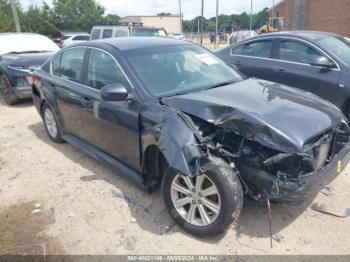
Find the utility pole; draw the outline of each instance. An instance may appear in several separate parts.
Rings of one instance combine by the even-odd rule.
[[[180,31],[182,34],[183,29],[182,16],[182,15],[181,0],[179,0],[179,5],[180,19]]]
[[[14,19],[14,21],[16,29],[16,30],[19,34],[21,31],[19,20],[16,7],[14,0],[10,0],[10,3]]]
[[[273,7],[273,13],[272,11],[273,17],[274,19],[275,15],[275,1],[273,0],[273,5],[272,9]],[[287,4],[287,6],[288,6],[288,5]]]
[[[218,16],[219,10],[218,12],[219,8],[219,0],[216,0],[216,24],[215,39],[215,48],[218,47],[219,41],[220,39],[218,33]]]
[[[204,0],[202,0],[201,3],[201,17],[200,21],[201,19],[200,28],[200,43],[202,46],[203,42],[203,36],[204,20]]]
[[[250,19],[250,32],[252,29],[252,24],[253,20],[252,22],[253,18],[253,0],[251,0],[251,4]]]

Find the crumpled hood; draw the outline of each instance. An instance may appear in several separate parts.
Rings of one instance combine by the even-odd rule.
[[[316,138],[328,130],[336,126],[345,119],[340,110],[330,103],[310,93],[278,84],[258,79],[249,79],[237,83],[213,89],[188,94],[165,98],[161,101],[167,105],[176,108],[186,113],[224,128],[229,128],[248,139],[258,142],[265,146],[287,153],[291,153],[304,152],[308,143],[311,143]]]
[[[9,54],[1,55],[1,62],[5,62],[9,65],[13,65],[27,68],[29,67],[33,67],[40,66],[50,58],[54,53],[55,52],[46,52],[42,53],[34,53],[14,54]]]

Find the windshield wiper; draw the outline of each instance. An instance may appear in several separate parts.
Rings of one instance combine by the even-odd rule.
[[[222,82],[206,88],[204,89],[207,90],[212,89],[228,85],[238,82],[236,81],[224,81],[226,82]]]
[[[186,91],[181,91],[183,92],[178,92],[170,94],[165,96],[159,97],[159,99],[167,98],[179,95],[183,95],[191,93],[192,92]]]

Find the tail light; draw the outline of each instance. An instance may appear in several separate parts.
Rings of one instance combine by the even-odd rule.
[[[34,74],[32,74],[32,83],[35,84],[35,83],[38,79],[38,77]]]
[[[41,87],[41,81],[39,77],[37,75],[33,74],[32,75],[32,79],[33,85],[34,85],[39,88]]]

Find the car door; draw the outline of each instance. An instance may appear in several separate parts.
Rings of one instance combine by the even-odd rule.
[[[309,43],[308,42],[290,38],[280,38],[278,42],[278,46],[277,50],[273,76],[274,81],[311,92],[327,100],[334,102],[338,87],[339,87],[340,71],[337,64],[328,56],[323,51]],[[331,68],[310,65],[315,61],[323,56],[335,65]]]
[[[86,59],[85,72],[85,80],[84,97],[86,104],[81,112],[84,123],[84,139],[102,151],[118,159],[122,162],[135,170],[139,170],[140,166],[139,121],[139,103],[135,97],[121,101],[105,101],[101,98],[100,91],[105,85],[118,83],[123,84],[131,95],[133,91],[130,84],[119,65],[111,54],[101,49],[91,48]]]
[[[273,39],[265,39],[253,41],[236,46],[232,48],[230,56],[230,63],[238,68],[237,69],[245,75],[249,77],[255,77],[267,80],[271,80],[270,73],[273,69],[271,58],[273,54],[273,50],[274,43]]]
[[[82,79],[83,64],[85,55],[87,48],[83,47],[75,47],[65,51],[52,60],[51,74],[55,77],[51,77],[50,82],[51,88],[53,88],[56,95],[56,100],[60,117],[61,123],[64,133],[68,133],[80,137],[83,135],[81,114],[80,112],[84,102],[82,94],[82,87],[81,83]]]

